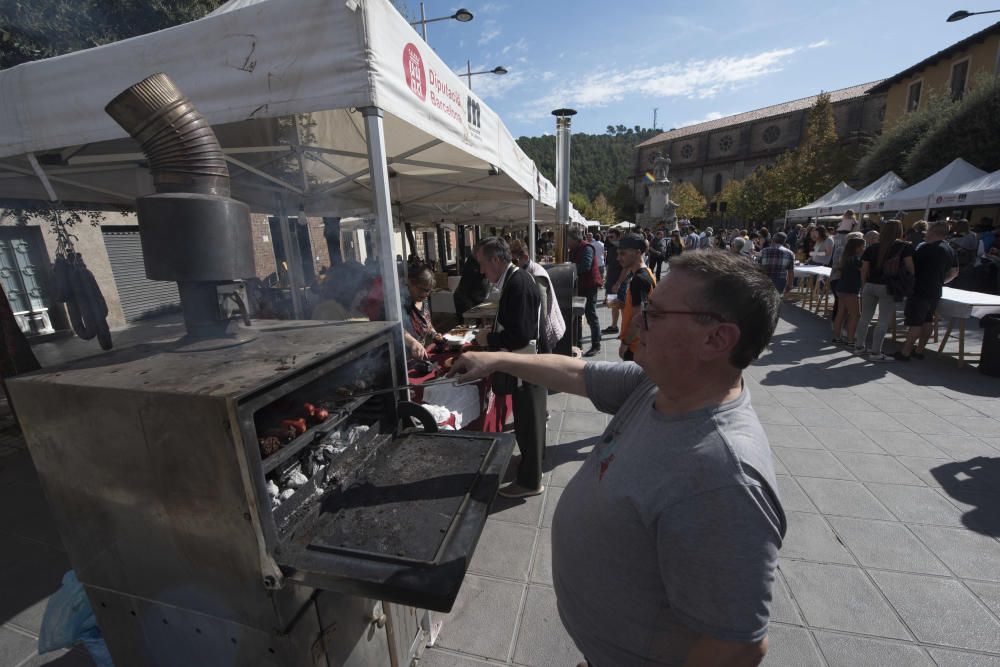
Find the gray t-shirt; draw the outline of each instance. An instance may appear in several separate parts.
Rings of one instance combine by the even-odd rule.
[[[746,389],[732,402],[679,416],[665,416],[652,405],[658,390],[637,364],[598,362],[585,366],[587,394],[600,411],[615,415],[582,466],[565,489],[556,508],[552,528],[552,568],[559,613],[568,633],[595,667],[619,667],[682,664],[694,640],[702,634],[725,641],[754,642],[766,636],[774,573],[786,523],[777,493],[770,448]]]

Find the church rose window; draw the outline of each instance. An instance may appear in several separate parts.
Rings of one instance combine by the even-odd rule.
[[[685,159],[689,159],[692,157],[694,150],[693,146],[690,144],[685,144],[681,149],[681,157]]]
[[[766,144],[772,144],[777,141],[780,136],[780,128],[776,125],[772,125],[765,128],[762,136],[763,140]]]
[[[733,145],[733,139],[731,135],[724,135],[719,141],[719,147],[722,152],[728,152],[732,149]]]

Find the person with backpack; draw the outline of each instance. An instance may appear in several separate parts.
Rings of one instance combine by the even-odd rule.
[[[883,342],[891,321],[895,317],[897,296],[890,291],[887,281],[897,283],[905,280],[903,273],[907,271],[911,279],[914,274],[913,247],[902,239],[902,223],[898,220],[888,220],[882,225],[878,242],[869,246],[862,255],[861,281],[861,313],[855,333],[855,353],[869,355],[869,360],[875,362],[893,361],[893,358],[882,353]],[[869,325],[878,307],[878,318],[870,349],[865,346]]]

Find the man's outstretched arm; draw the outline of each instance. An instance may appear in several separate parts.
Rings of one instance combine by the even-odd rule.
[[[579,359],[553,354],[521,354],[506,352],[467,352],[457,359],[448,375],[463,380],[472,380],[485,377],[494,372],[503,372],[521,378],[527,382],[554,390],[582,396],[587,396],[584,375],[585,362]]]

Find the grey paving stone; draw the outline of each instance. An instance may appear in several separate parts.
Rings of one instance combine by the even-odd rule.
[[[936,447],[925,438],[915,433],[880,431],[872,431],[867,435],[886,453],[897,456],[909,456],[933,458],[948,458],[947,454]]]
[[[778,493],[782,506],[785,511],[812,512],[814,513],[818,511],[794,479],[790,475],[784,474],[776,474],[776,479],[778,487]]]
[[[829,451],[840,451],[885,454],[884,450],[865,434],[843,422],[842,425],[832,425],[828,427],[810,427],[810,431]]]
[[[955,526],[961,526],[961,512],[935,489],[926,487],[868,483],[866,487],[900,520],[910,523]]]
[[[799,425],[798,421],[788,409],[780,405],[762,405],[754,407],[761,424],[767,424]]]
[[[573,432],[581,433],[587,435],[596,435],[603,432],[607,424],[607,416],[591,408],[592,412],[580,412],[566,411],[563,421],[563,429]]]
[[[803,561],[786,561],[781,564],[781,569],[792,593],[809,625],[815,628],[821,628],[910,640],[910,635],[881,595],[859,568],[837,565],[810,563]]]
[[[957,575],[963,578],[976,579],[1000,582],[1000,542],[990,537],[979,534],[967,529],[955,529],[936,526],[913,525],[910,529]]]
[[[546,424],[546,430],[557,433],[562,428],[565,412],[561,409],[553,408],[550,404],[547,409],[548,411],[548,418]]]
[[[80,648],[76,648],[69,650],[63,650],[51,652],[43,655],[36,655],[17,667],[94,667],[95,663],[88,653],[84,650]]]
[[[896,456],[896,460],[907,468],[923,481],[927,486],[941,488],[941,484],[931,471],[943,464],[947,464],[953,462],[949,459],[929,458],[922,457]]]
[[[16,535],[43,542],[55,549],[64,550],[61,538],[58,533],[40,486],[18,482],[0,486],[0,529]]]
[[[981,654],[983,653],[969,653],[944,649],[932,648],[928,650],[939,667],[1000,667],[1000,656]]]
[[[583,458],[561,462],[554,466],[551,471],[549,482],[552,486],[561,487],[565,487],[582,466],[584,462]]]
[[[824,450],[809,450],[780,447],[772,447],[772,451],[793,475],[798,476],[820,477],[834,479],[851,480],[855,479],[848,469],[843,466],[832,454]]]
[[[432,648],[425,651],[418,663],[419,667],[482,667],[493,663],[478,660],[468,657],[435,648]]]
[[[972,435],[988,437],[995,437],[1000,431],[1000,421],[988,416],[947,416],[943,418],[958,427],[964,431]]]
[[[35,639],[17,631],[4,627],[0,627],[0,665],[15,666],[36,653],[37,643]]]
[[[943,396],[937,399],[917,399],[914,402],[929,412],[941,417],[966,416],[981,417],[983,414],[965,402]]]
[[[823,445],[803,426],[798,426],[771,424],[765,424],[764,428],[771,446],[787,447],[803,449],[823,449]]]
[[[862,483],[852,481],[798,477],[797,481],[818,509],[825,514],[862,518],[891,520],[895,518]]]
[[[592,447],[593,443],[598,439],[598,435],[575,432],[567,430],[563,430],[554,444],[560,445],[573,444],[580,444],[574,451],[583,452],[589,451]]]
[[[981,651],[1000,652],[1000,623],[979,603],[977,599],[956,580],[882,571],[869,571],[872,577],[920,641],[942,645]]]
[[[770,608],[770,621],[777,623],[787,623],[795,625],[802,625],[803,621],[793,600],[781,574],[780,570],[776,570],[774,583],[772,587],[772,600]]]
[[[536,547],[531,569],[530,582],[552,586],[553,584],[551,562],[551,529],[542,529],[537,532]]]
[[[923,436],[937,448],[956,460],[962,461],[980,457],[998,457],[998,452],[980,439],[971,435],[941,434],[927,434]]]
[[[847,396],[831,396],[824,401],[827,406],[842,414],[857,412],[880,412],[884,410],[881,404],[877,405],[868,400],[856,395],[851,395]]]
[[[831,516],[827,518],[833,527],[834,532],[863,566],[918,573],[949,575],[948,569],[901,523]]]
[[[454,650],[464,654],[507,661],[516,626],[522,598],[527,584],[495,580],[467,574],[452,612],[444,616],[442,629],[436,645],[442,648]]]
[[[590,412],[597,412],[597,409],[591,400],[585,397],[573,395],[569,394],[567,397],[566,410],[577,412],[589,413]]]
[[[777,457],[772,455],[772,462],[775,474],[778,475],[790,475],[790,473]]]
[[[792,411],[798,422],[807,427],[827,427],[834,426],[843,422],[843,417],[835,411],[829,408],[793,408]]]
[[[546,528],[551,528],[553,515],[563,489],[559,487],[551,486],[546,489],[545,496],[545,502],[541,527]]]
[[[854,565],[856,561],[838,540],[836,536],[822,516],[803,512],[786,512],[788,528],[780,553],[782,558],[794,558],[829,563],[836,563]]]
[[[922,480],[891,456],[846,452],[839,452],[834,456],[860,481],[915,485],[924,486]]]
[[[491,509],[490,519],[497,521],[537,526],[540,520],[544,501],[543,495],[522,499],[511,499],[498,496],[494,499]]]
[[[817,630],[814,635],[827,662],[830,667],[882,667],[890,665],[905,665],[909,667],[933,667],[934,663],[923,649],[913,645],[853,635],[849,635]]]
[[[907,424],[909,428],[915,432],[923,435],[932,434],[948,434],[963,435],[967,432],[942,418],[932,414],[927,413],[910,415],[907,419]]]
[[[529,586],[514,655],[514,663],[534,667],[547,667],[551,665],[575,665],[583,660],[583,656],[565,630],[558,615],[554,590],[545,587]]]
[[[487,521],[469,567],[469,573],[493,576],[527,582],[528,578],[536,533],[536,527],[491,520]]]
[[[0,532],[0,622],[9,622],[30,633],[37,636],[48,597],[60,588],[62,577],[71,567],[66,554],[40,543]]]
[[[824,665],[810,637],[810,632],[806,628],[774,623],[769,626],[768,633],[768,653],[761,664],[766,667],[807,667]]]
[[[966,581],[966,585],[979,597],[982,602],[994,612],[994,614],[1000,615],[1000,584],[986,582]]]
[[[807,391],[791,391],[784,387],[773,387],[768,390],[774,398],[776,398],[779,404],[789,409],[808,408],[819,408],[826,407],[823,401],[818,397]]]
[[[842,413],[846,420],[860,430],[867,433],[874,431],[910,431],[907,427],[886,413],[880,412],[846,411]]]
[[[882,397],[877,400],[877,407],[883,411],[894,416],[897,420],[905,422],[902,416],[912,414],[926,412],[926,408],[913,399],[906,398]]]

